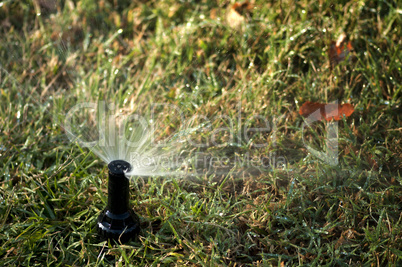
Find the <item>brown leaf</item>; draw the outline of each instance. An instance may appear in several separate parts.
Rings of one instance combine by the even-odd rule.
[[[250,12],[253,8],[253,6],[250,2],[246,1],[242,3],[235,2],[237,3],[233,4],[232,9],[234,9],[237,13],[241,15],[245,15],[245,14]]]
[[[330,121],[333,119],[337,121],[342,119],[343,115],[349,117],[354,111],[354,107],[350,104],[337,104],[333,103],[327,104],[323,103],[319,103],[307,101],[301,106],[299,110],[299,114],[305,117],[308,117],[314,121],[319,121],[323,119]],[[320,112],[315,113],[318,109]]]
[[[334,66],[338,64],[345,59],[350,52],[353,48],[350,41],[346,42],[346,34],[342,33],[338,38],[336,42],[335,41],[331,41],[331,43],[330,47],[328,51],[328,55],[330,60],[331,66]]]
[[[210,19],[214,20],[217,19],[218,15],[217,17],[217,9],[216,8],[212,8],[210,12]]]

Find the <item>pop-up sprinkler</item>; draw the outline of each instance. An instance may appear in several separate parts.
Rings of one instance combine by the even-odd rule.
[[[131,165],[127,162],[123,160],[114,160],[108,164],[109,173],[108,190],[108,203],[106,209],[99,215],[97,225],[99,234],[105,239],[110,239],[124,243],[136,237],[140,229],[139,218],[129,207],[129,180],[125,176],[125,172],[131,171]]]

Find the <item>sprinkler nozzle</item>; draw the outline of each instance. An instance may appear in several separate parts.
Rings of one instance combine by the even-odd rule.
[[[98,231],[101,236],[106,239],[110,239],[124,243],[136,237],[140,229],[139,218],[129,207],[129,179],[125,177],[125,172],[131,171],[131,165],[127,162],[123,160],[115,160],[108,164],[109,173],[108,190],[108,203],[106,209],[99,215],[97,225]]]

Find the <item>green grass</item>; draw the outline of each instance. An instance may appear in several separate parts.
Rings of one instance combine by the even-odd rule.
[[[332,265],[400,266],[402,262],[402,163],[401,158],[402,40],[402,7],[398,1],[344,1],[338,3],[310,1],[255,1],[256,8],[244,15],[245,22],[234,30],[225,19],[232,2],[224,1],[149,1],[145,4],[134,1],[57,1],[53,8],[52,1],[0,1],[0,193],[0,265],[8,266],[161,265],[228,266],[257,265],[261,266]],[[197,149],[190,147],[192,153],[202,152],[210,156],[226,156],[232,160],[248,154],[255,159],[266,157],[271,153],[286,159],[286,168],[250,168],[239,166],[226,175],[209,173],[190,179],[167,177],[138,178],[132,181],[131,206],[140,217],[142,229],[138,239],[122,246],[97,240],[95,222],[107,202],[106,165],[86,149],[69,142],[61,126],[63,116],[77,103],[105,99],[133,112],[149,110],[152,103],[165,103],[178,106],[186,118],[197,115],[194,125],[203,123],[202,115],[209,118],[211,129],[230,126],[227,117],[234,121],[233,130],[260,126],[264,117],[277,129],[267,133],[255,133],[250,142],[226,130],[214,135],[212,131],[201,130],[192,136],[197,141],[216,139],[220,145]],[[302,134],[314,148],[324,147],[327,123],[316,122],[313,130],[302,130],[303,118],[297,112],[305,101],[352,103],[355,108],[353,115],[339,122],[339,164],[331,167],[315,157],[303,145]],[[346,33],[354,48],[349,58],[331,69],[327,53],[330,45],[342,32]],[[164,107],[159,118],[168,127],[160,134],[165,135],[184,126]],[[268,141],[268,147],[259,148],[254,145]]]

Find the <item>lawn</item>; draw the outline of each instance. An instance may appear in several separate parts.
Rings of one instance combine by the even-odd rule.
[[[0,266],[7,266],[280,266],[402,266],[402,39],[402,7],[400,1],[265,1],[239,2],[221,1],[37,0],[2,0],[0,7]],[[179,136],[187,140],[178,146],[167,143],[168,156],[180,158],[180,174],[157,172],[150,176],[133,176],[130,180],[130,204],[141,220],[141,231],[137,239],[124,244],[104,241],[97,236],[96,221],[107,202],[107,165],[95,151],[71,140],[66,133],[66,119],[73,108],[84,103],[105,103],[111,109],[126,115],[141,114],[149,123],[157,121],[156,139],[161,140]],[[310,122],[298,112],[305,102],[326,104],[335,102],[353,107],[353,113],[339,118]],[[96,137],[97,127],[87,114],[78,113],[75,124],[82,123],[86,133]]]

